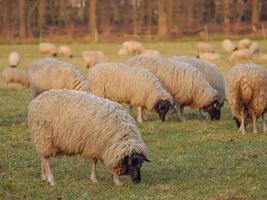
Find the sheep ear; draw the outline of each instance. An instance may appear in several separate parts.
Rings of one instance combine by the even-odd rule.
[[[151,162],[146,156],[142,156],[144,157],[144,161]]]

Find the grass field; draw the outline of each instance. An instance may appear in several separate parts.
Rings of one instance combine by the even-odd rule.
[[[128,176],[123,178],[124,185],[120,187],[114,186],[111,180],[111,176],[100,163],[97,169],[100,184],[94,184],[89,181],[90,163],[78,156],[72,157],[60,157],[51,159],[51,167],[56,180],[56,186],[52,187],[41,180],[41,164],[31,140],[26,121],[28,105],[31,99],[30,90],[14,85],[9,90],[4,87],[2,77],[0,77],[0,199],[114,199],[179,199],[183,200],[204,199],[236,199],[267,199],[267,135],[261,133],[256,135],[252,135],[252,129],[250,125],[246,135],[239,134],[232,119],[231,112],[227,103],[222,112],[222,120],[216,122],[201,120],[196,111],[186,109],[186,116],[188,120],[184,123],[177,122],[174,114],[169,121],[162,123],[155,114],[150,114],[150,121],[138,125],[141,129],[143,138],[150,150],[150,158],[152,162],[143,166],[141,184],[134,185]],[[20,67],[26,69],[33,59],[40,57],[37,48],[37,44],[21,44],[19,45],[0,45],[0,73],[8,65],[7,57],[10,52],[15,50],[22,54],[23,58]],[[121,44],[117,43],[101,44],[71,43],[75,53],[74,59],[64,59],[77,65],[85,72],[81,55],[82,51],[88,49],[96,49],[104,51],[112,61],[124,61],[127,57],[118,57],[117,51]],[[179,55],[196,55],[195,42],[184,41],[182,42],[145,43],[146,47],[160,50],[164,56]],[[221,52],[221,41],[211,42],[222,55],[222,59],[217,62],[225,75],[231,67],[226,61],[226,55]],[[267,42],[259,41],[263,50],[267,53]],[[259,63],[266,67],[265,63]]]

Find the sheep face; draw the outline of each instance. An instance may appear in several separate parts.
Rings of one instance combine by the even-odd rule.
[[[125,170],[123,175],[129,175],[134,183],[136,184],[140,182],[141,180],[141,168],[144,161],[150,162],[147,158],[142,155],[134,153],[130,157],[128,156],[125,157],[122,164]]]
[[[217,100],[212,103],[206,106],[205,106],[202,108],[204,111],[209,113],[211,120],[220,120],[221,110],[221,106],[220,104]]]
[[[157,113],[158,113],[161,120],[161,121],[165,121],[165,119],[166,115],[169,110],[169,109],[171,106],[171,104],[169,100],[161,100],[159,101],[158,101],[154,108]]]

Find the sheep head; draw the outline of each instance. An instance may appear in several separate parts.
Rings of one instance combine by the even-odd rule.
[[[158,101],[154,107],[155,111],[159,114],[161,121],[165,121],[165,119],[166,115],[169,110],[169,109],[171,106],[171,102],[168,100],[162,100]]]

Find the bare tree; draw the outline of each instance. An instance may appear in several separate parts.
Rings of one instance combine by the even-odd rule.
[[[167,24],[168,22],[166,8],[166,1],[164,0],[157,0],[158,10],[158,28],[157,33],[159,38],[164,39],[166,39],[168,36],[168,24]]]
[[[20,37],[25,37],[26,35],[26,26],[25,19],[26,21],[25,12],[25,0],[19,0],[19,33]]]
[[[259,23],[260,11],[259,0],[252,0],[252,15],[251,19],[252,17],[251,21],[253,24],[257,24]]]
[[[90,35],[96,37],[97,33],[97,29],[96,25],[97,21],[96,16],[96,0],[90,0],[89,3],[89,29]]]
[[[228,34],[230,33],[230,9],[229,2],[230,4],[229,0],[224,0],[224,31],[227,35]]]

